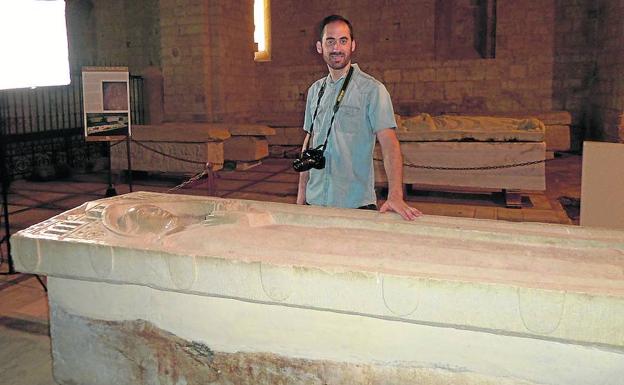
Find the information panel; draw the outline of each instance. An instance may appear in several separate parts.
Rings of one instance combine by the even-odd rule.
[[[127,67],[83,67],[82,71],[85,137],[87,141],[110,141],[123,139],[131,135],[130,103],[129,90],[129,75]]]

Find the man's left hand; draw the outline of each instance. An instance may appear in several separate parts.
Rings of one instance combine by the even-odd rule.
[[[410,206],[402,199],[398,198],[389,198],[381,207],[379,211],[382,213],[389,211],[393,211],[397,213],[406,220],[413,220],[422,215],[422,212],[417,209]]]

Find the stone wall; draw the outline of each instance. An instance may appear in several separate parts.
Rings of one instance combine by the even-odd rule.
[[[212,115],[208,120],[214,122],[226,121],[231,122],[249,121],[255,112],[253,104],[256,100],[255,85],[253,27],[253,0],[235,1],[221,0],[210,2],[210,20],[209,31],[212,41],[210,54],[212,66],[209,74],[205,77],[212,86],[211,90],[213,97]]]
[[[600,4],[599,13],[600,20],[597,41],[598,45],[596,65],[596,81],[592,90],[591,108],[592,112],[590,125],[592,137],[607,141],[624,142],[624,47],[623,43],[624,29],[624,0],[601,0]]]
[[[271,61],[253,62],[253,1],[143,0],[112,0],[105,3],[86,0],[67,1],[72,66],[100,64],[128,65],[133,74],[141,74],[148,67],[160,68],[164,77],[163,93],[164,119],[170,121],[246,121],[288,126],[301,125],[307,88],[327,71],[314,46],[318,38],[317,24],[329,13],[343,14],[354,23],[357,46],[354,60],[366,71],[386,84],[398,113],[405,115],[420,113],[513,114],[566,109],[572,113],[576,135],[622,141],[623,84],[624,51],[618,42],[623,33],[624,0],[529,0],[517,1],[423,0],[416,2],[389,0],[379,4],[364,0],[336,0],[330,5],[316,1],[308,2],[304,13],[298,0],[271,1]]]
[[[199,120],[206,119],[206,105],[211,103],[211,93],[206,91],[208,86],[202,73],[202,69],[210,68],[210,44],[204,40],[208,34],[205,20],[208,18],[208,8],[203,2],[197,2],[180,7],[176,0],[161,0],[160,5],[161,16],[160,21],[161,39],[162,70],[164,81],[163,94],[164,102],[164,120]]]
[[[253,47],[253,24],[252,1],[215,1],[207,2],[162,0],[161,5],[161,16],[164,88],[165,121],[189,121],[206,122],[233,121],[249,119],[252,110],[251,101],[255,100],[254,88]]]
[[[82,65],[101,66],[119,65],[128,66],[132,74],[141,75],[143,70],[147,67],[152,66],[160,67],[160,37],[158,0],[143,0],[139,1],[125,0],[108,1],[104,3],[93,0],[67,0],[66,7],[71,70],[79,72]]]
[[[494,58],[477,58],[470,54],[451,60],[436,60],[439,41],[435,26],[437,1],[393,2],[372,13],[366,1],[336,1],[334,7],[328,8],[323,4],[311,4],[307,13],[297,12],[296,0],[272,2],[273,61],[266,63],[258,63],[258,82],[263,98],[259,102],[260,120],[300,121],[307,86],[326,72],[319,55],[314,51],[314,43],[317,39],[317,23],[326,15],[333,12],[342,13],[353,22],[357,44],[355,59],[363,69],[386,84],[398,112],[405,115],[419,112],[442,113],[473,113],[539,111],[552,109],[554,22],[554,10],[553,1],[498,2],[496,18],[496,46]]]
[[[553,103],[555,108],[561,110],[567,110],[571,112],[575,121],[581,121],[589,111],[585,107],[592,85],[595,81],[596,32],[598,27],[598,14],[597,1],[580,1],[556,0],[555,17],[555,66],[553,86]]]

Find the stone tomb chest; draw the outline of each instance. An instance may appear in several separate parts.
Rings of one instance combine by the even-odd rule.
[[[268,145],[267,136],[274,135],[276,130],[267,126],[252,124],[192,123],[177,122],[154,125],[139,125],[133,126],[130,148],[131,164],[132,170],[156,173],[185,174],[195,174],[205,169],[206,163],[210,163],[214,171],[222,169],[225,160],[240,162],[256,162],[268,156]],[[128,169],[127,148],[123,143],[112,147],[111,152],[112,169],[118,172]]]
[[[398,119],[397,135],[399,139],[404,160],[404,183],[428,186],[447,186],[492,189],[497,190],[545,190],[545,165],[541,161],[545,160],[544,125],[538,119],[520,119],[496,117],[466,116],[456,116],[446,115],[434,117],[427,114],[422,114],[414,117]],[[386,178],[381,161],[375,161],[376,182],[384,183]],[[377,150],[375,158],[381,160],[381,152]],[[497,169],[491,166],[505,166]],[[507,166],[526,164],[514,167]]]
[[[91,202],[17,233],[12,239],[18,271],[48,275],[54,377],[59,384],[327,384],[616,385],[624,378],[624,232],[553,225],[425,216],[409,223],[392,214],[364,211],[140,192]]]

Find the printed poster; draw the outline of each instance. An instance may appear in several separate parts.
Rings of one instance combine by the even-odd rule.
[[[131,135],[129,77],[128,67],[83,67],[82,72],[85,137],[87,141],[110,141],[123,139]]]

